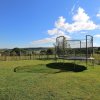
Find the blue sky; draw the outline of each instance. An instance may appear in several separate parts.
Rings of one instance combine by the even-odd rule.
[[[25,47],[39,47],[44,46],[42,47],[49,46],[53,46],[51,45],[55,42],[55,38],[60,35],[63,35],[67,37],[67,39],[84,39],[86,34],[88,34],[94,36],[94,46],[100,46],[100,1],[98,0],[92,0],[94,1],[86,0],[0,0],[0,48],[4,48]]]

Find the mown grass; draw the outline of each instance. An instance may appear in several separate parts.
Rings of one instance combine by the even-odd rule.
[[[68,62],[65,62],[65,64],[59,63],[55,63],[54,61],[50,60],[43,60],[45,61],[39,60],[24,60],[22,61],[1,61],[0,64],[0,100],[100,100],[100,75],[100,65],[95,65],[93,69],[93,67],[89,65],[88,68],[89,69],[86,69],[85,64],[80,62],[79,65],[76,65],[75,70],[73,66],[73,65]],[[78,66],[78,71],[77,69]]]

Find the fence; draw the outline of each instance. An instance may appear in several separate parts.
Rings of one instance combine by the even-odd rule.
[[[54,57],[54,55],[31,55],[29,56],[0,56],[0,60],[3,61],[7,61],[20,60],[32,60],[41,59],[39,60],[44,59],[53,59]]]

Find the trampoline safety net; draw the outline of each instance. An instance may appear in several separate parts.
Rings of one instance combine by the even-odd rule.
[[[84,57],[88,58],[93,56],[93,37],[89,35],[86,35],[86,39],[80,40],[67,40],[64,36],[60,36],[56,38],[56,54],[58,58],[62,58],[75,57]]]

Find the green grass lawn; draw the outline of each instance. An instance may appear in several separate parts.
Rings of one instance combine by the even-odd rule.
[[[54,63],[54,61],[50,60],[26,60],[22,61],[0,61],[0,100],[100,100],[100,65],[95,65],[93,69],[93,67],[89,65],[87,69],[86,69],[84,62],[83,65],[74,65],[66,61],[66,63],[65,64],[61,63]],[[82,64],[81,62],[77,62],[77,64]]]

